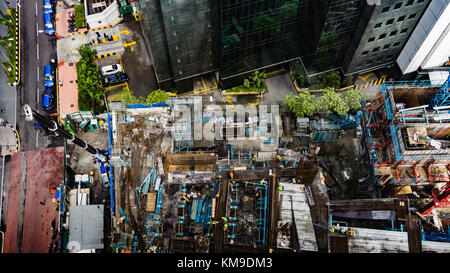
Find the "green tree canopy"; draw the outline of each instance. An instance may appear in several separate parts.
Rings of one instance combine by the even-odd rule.
[[[343,115],[347,113],[349,111],[349,107],[344,99],[340,94],[336,93],[334,88],[328,88],[321,90],[323,94],[320,98],[319,103],[320,101],[320,110],[324,110],[329,114],[333,113],[333,112],[339,115]]]
[[[310,81],[308,77],[305,72],[303,65],[299,62],[298,61],[296,62],[291,62],[289,66],[290,66],[290,74],[298,87],[303,88],[309,87],[310,83]]]
[[[361,91],[353,89],[351,89],[349,90],[344,92],[342,96],[343,96],[343,98],[347,104],[351,112],[352,111],[356,111],[362,108],[361,101],[362,99],[364,94]]]
[[[337,89],[340,87],[341,83],[341,77],[338,71],[332,71],[321,74],[319,77],[320,87],[323,88],[332,88]]]
[[[79,110],[84,111],[93,110],[95,114],[101,112],[102,99],[106,91],[101,82],[100,75],[101,75],[99,67],[96,65],[95,60],[97,52],[89,47],[90,46],[83,45],[78,50],[80,54],[81,58],[76,65],[77,74],[78,92],[78,98]]]
[[[302,92],[297,95],[288,94],[285,99],[285,103],[289,111],[294,113],[296,116],[303,117],[308,117],[313,115],[317,113],[319,109],[317,102],[314,96],[308,92]]]

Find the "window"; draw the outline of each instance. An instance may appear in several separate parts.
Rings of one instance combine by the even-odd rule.
[[[390,7],[390,6],[383,8],[381,12],[384,13],[388,11],[389,11]]]
[[[374,41],[375,39],[375,37],[372,37],[368,39],[368,41],[369,43]]]
[[[378,51],[380,47],[377,47],[373,49],[372,52],[378,52]]]
[[[406,16],[402,16],[398,18],[397,22],[399,22],[404,21],[405,17]]]
[[[408,19],[412,19],[415,18],[417,13],[413,13],[415,14],[411,14],[408,18]]]
[[[424,0],[418,0],[417,4],[418,2],[418,4],[424,2]]]
[[[387,56],[386,59],[390,59],[394,57],[394,56],[395,55],[391,54]]]
[[[383,48],[383,50],[387,50],[390,46],[390,44],[386,44]]]
[[[393,10],[399,9],[402,5],[402,2],[395,4]]]
[[[393,45],[393,47],[395,47],[399,46],[400,42],[395,42]]]
[[[390,37],[395,36],[397,34],[397,30],[394,30],[396,31],[392,31],[390,34]]]
[[[414,0],[408,0],[408,1],[405,6],[405,7],[408,6],[412,5],[414,2]]]
[[[373,63],[373,60],[368,60],[366,64],[370,65],[371,64]]]
[[[393,23],[394,21],[394,19],[389,19],[386,23],[386,25],[389,25]]]
[[[408,28],[403,28],[405,29],[402,29],[400,33],[406,33],[408,30]]]
[[[378,28],[381,27],[382,23],[377,23],[374,27],[374,28]]]
[[[383,57],[381,56],[377,58],[376,62],[381,62],[383,59]]]
[[[384,39],[386,37],[386,33],[382,34],[379,36],[379,39]]]
[[[368,54],[370,52],[366,51],[363,51],[361,55],[363,56]]]
[[[363,65],[362,64],[358,64],[354,67],[359,68]]]

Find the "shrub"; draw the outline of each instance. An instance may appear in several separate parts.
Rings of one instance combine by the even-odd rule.
[[[288,94],[285,99],[286,106],[289,111],[294,113],[295,115],[300,117],[311,116],[317,113],[319,109],[317,102],[315,99],[314,95],[313,95],[308,92],[303,92],[295,96],[292,94]]]
[[[328,114],[335,113],[339,115],[343,115],[347,113],[349,111],[349,107],[344,99],[340,94],[336,93],[334,88],[327,88],[322,90],[323,94],[319,101],[320,101],[320,108],[321,110],[325,110]]]
[[[75,10],[75,26],[78,28],[84,28],[86,27],[85,18],[85,13],[84,4],[78,4],[74,6]]]
[[[338,71],[332,71],[321,74],[319,77],[320,87],[323,88],[332,88],[337,89],[340,87],[341,83],[341,77]]]

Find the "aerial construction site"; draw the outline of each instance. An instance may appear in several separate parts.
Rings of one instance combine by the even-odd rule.
[[[110,145],[109,173],[111,192],[111,233],[106,235],[112,252],[167,253],[199,253],[346,252],[350,253],[429,252],[448,252],[450,239],[449,232],[450,139],[448,81],[443,85],[438,86],[431,83],[387,82],[380,86],[375,100],[363,100],[363,107],[354,115],[339,116],[320,114],[312,118],[297,118],[271,109],[270,113],[249,111],[243,116],[224,118],[216,115],[215,108],[225,106],[216,104],[212,96],[171,97],[166,103],[150,104],[126,104],[121,101],[111,101],[108,120]],[[196,128],[200,128],[204,134],[214,127],[219,138],[195,138]],[[180,119],[180,112],[189,113]]]

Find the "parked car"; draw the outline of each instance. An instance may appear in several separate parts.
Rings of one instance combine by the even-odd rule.
[[[45,87],[53,87],[54,85],[54,80],[52,70],[52,65],[50,64],[44,66],[44,83]]]
[[[55,33],[55,32],[52,21],[51,17],[51,13],[44,13],[44,15],[45,31],[47,35],[54,35]]]
[[[53,106],[53,93],[51,89],[47,89],[43,92],[42,99],[42,106],[44,111],[50,111],[54,109]]]
[[[111,86],[123,83],[128,81],[128,77],[126,73],[116,73],[118,74],[109,75],[103,78],[103,85],[104,87],[109,86]]]
[[[53,7],[51,1],[52,0],[44,0],[43,3],[44,9],[44,13],[52,13],[53,11]]]
[[[122,72],[122,68],[120,64],[112,64],[114,65],[110,65],[102,67],[101,70],[102,75],[107,76],[105,75],[110,75],[115,74],[121,72]]]

